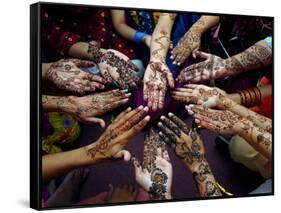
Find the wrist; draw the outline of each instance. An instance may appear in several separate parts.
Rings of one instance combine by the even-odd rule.
[[[101,146],[102,146],[99,142],[99,140],[91,144],[84,147],[84,154],[86,154],[87,161],[91,164],[99,162],[108,158],[105,154],[100,151],[101,150],[102,150]]]

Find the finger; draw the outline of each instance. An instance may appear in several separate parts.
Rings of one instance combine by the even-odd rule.
[[[104,120],[99,118],[91,117],[89,118],[84,118],[83,120],[88,123],[95,123],[99,124],[102,128],[105,128],[106,125]]]
[[[184,85],[184,87],[192,89],[192,92],[194,88],[195,89],[198,87],[202,87],[205,85],[193,84],[188,84]]]
[[[152,105],[152,110],[155,111],[156,111],[158,107],[159,97],[159,90],[155,87],[153,90]]]
[[[178,55],[174,55],[174,59],[173,64],[176,65],[180,65],[179,61],[180,61],[181,58],[181,54],[176,54]]]
[[[179,65],[183,64],[190,55],[191,53],[191,49],[190,48],[186,48],[184,52],[183,53],[180,58],[179,62],[178,66]]]
[[[133,94],[131,93],[121,93],[117,95],[112,97],[113,98],[109,98],[109,99],[105,101],[108,103],[119,101],[123,99],[124,99],[128,98],[127,99]]]
[[[160,89],[159,92],[159,98],[158,107],[159,109],[163,109],[165,102],[165,98],[166,90],[164,90]]]
[[[188,127],[185,123],[184,121],[183,121],[175,115],[174,114],[170,112],[169,114],[168,112],[168,116],[173,122],[173,123],[177,125],[184,133],[189,134],[190,128],[188,128]]]
[[[174,147],[175,143],[175,142],[168,137],[169,136],[165,134],[161,131],[160,130],[159,135],[164,142],[170,146],[174,148],[175,146]]]
[[[170,88],[174,88],[175,84],[174,86],[174,79],[172,73],[170,71],[166,71],[166,76],[168,83],[168,84]]]
[[[102,111],[103,113],[111,111],[121,106],[126,104],[126,102],[127,104],[129,100],[130,99],[126,98],[125,99],[113,102],[114,103],[107,104],[103,107]]]
[[[170,159],[168,151],[165,149],[166,150],[162,150],[162,158],[169,162],[170,162]]]
[[[132,157],[131,159],[131,163],[132,163],[135,169],[135,174],[136,176],[142,173],[142,168],[139,161],[136,157]]]
[[[201,51],[198,50],[194,53],[196,58],[198,57],[202,59],[207,59],[211,57],[211,54]]]
[[[125,115],[121,118],[120,119],[118,122],[118,123],[120,126],[124,124],[128,120],[131,118],[140,111],[143,110],[144,107],[141,105],[139,107],[133,110],[128,111],[130,112],[125,113]]]
[[[122,150],[118,152],[112,157],[117,158],[124,158],[122,159],[126,162],[129,162],[131,158],[131,153],[129,151],[125,150]]]
[[[127,133],[128,134],[124,134],[125,137],[129,139],[130,139],[136,135],[138,133],[147,125],[150,120],[150,116],[147,116],[144,118],[130,129]]]
[[[146,102],[148,99],[148,90],[146,85],[144,82],[143,93],[143,98]]]
[[[114,189],[113,185],[111,184],[109,184],[108,187],[108,191],[106,200],[107,200],[108,202],[111,197],[113,193]]]
[[[84,60],[76,59],[72,61],[77,67],[86,67],[95,66],[95,63],[92,61]]]
[[[128,68],[134,70],[132,71],[138,72],[139,70],[139,68],[130,60],[127,61],[128,65]]]
[[[192,56],[195,60],[197,57],[198,52],[197,54],[199,47],[198,47],[196,48],[192,51]]]
[[[118,122],[124,115],[125,117],[125,113],[126,114],[132,110],[131,106],[130,108],[129,106],[127,109],[122,112],[115,118],[114,122]]]
[[[152,108],[153,102],[154,97],[153,99],[154,92],[153,88],[150,88],[148,91],[148,104],[147,104],[149,108]]]
[[[140,121],[147,113],[149,109],[147,106],[143,108],[137,113],[128,119],[123,126],[120,127],[120,131],[124,130],[128,130],[129,129]]]
[[[104,84],[106,83],[105,79],[100,76],[91,74],[88,74],[91,76],[88,76],[88,79],[92,81],[98,82]]]
[[[172,121],[166,117],[165,116],[161,116],[160,119],[167,128],[173,132],[179,137],[181,136],[181,131],[177,125]]]
[[[89,85],[92,91],[95,91],[96,88],[103,89],[104,89],[104,85],[100,83],[96,82],[89,82]]]
[[[162,133],[165,135],[170,139],[171,143],[176,143],[177,141],[177,135],[168,128],[165,126],[164,126],[162,122],[158,122],[158,124],[157,124]]]

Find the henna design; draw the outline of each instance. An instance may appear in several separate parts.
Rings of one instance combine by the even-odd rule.
[[[124,60],[124,59],[118,56],[113,52],[111,51],[107,51],[101,58],[99,63],[104,63],[111,67],[116,68],[117,73],[119,74],[116,80],[119,85],[122,89],[126,89],[129,86],[134,89],[135,89],[137,85],[136,85],[139,81],[140,80],[138,76],[134,74],[134,71],[138,71],[138,69],[133,63],[132,64],[128,58],[128,60]],[[106,71],[102,72],[108,82],[112,82],[113,78],[110,75],[108,70],[104,70]]]
[[[221,192],[220,191],[216,185],[217,184],[211,181],[206,181],[205,185],[206,191],[205,195],[206,197],[215,196],[221,196]]]
[[[92,59],[95,63],[99,63],[100,57],[101,59],[102,53],[100,51],[100,43],[96,41],[90,41],[88,44],[88,52],[87,50],[88,54],[90,54],[92,58]]]
[[[204,182],[207,178],[208,175],[212,174],[211,171],[211,170],[208,163],[206,161],[205,163],[201,163],[198,168],[198,172],[193,172],[193,175],[195,179],[201,182]]]
[[[269,149],[271,145],[271,140],[267,138],[262,135],[257,135],[257,139],[258,143],[260,143],[264,145],[265,145],[266,148]]]
[[[160,35],[159,37],[154,39],[154,42],[158,44],[159,46],[159,48],[155,49],[151,52],[151,56],[156,59],[158,59],[162,62],[164,63],[164,56],[163,56],[158,52],[160,52],[166,49],[167,48],[167,44],[163,44],[163,42],[167,42],[168,44],[169,45],[171,41],[170,40],[169,35],[168,37],[168,32],[162,30],[160,31]],[[165,41],[162,41],[163,40]]]
[[[149,193],[151,194],[152,199],[159,200],[161,200],[166,199],[165,194],[167,191],[167,187],[166,185],[168,178],[167,174],[163,172],[160,168],[156,168],[152,171],[151,176],[152,185],[149,189]]]

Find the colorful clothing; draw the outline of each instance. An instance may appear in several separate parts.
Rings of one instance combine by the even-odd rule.
[[[50,154],[51,153],[57,153],[62,151],[62,150],[59,145],[69,144],[73,143],[78,137],[80,133],[80,127],[77,121],[71,116],[67,114],[55,112],[51,112],[49,113],[43,113],[43,125],[42,130],[43,134],[42,141],[42,150],[46,153]]]
[[[57,57],[64,57],[68,56],[69,48],[74,44],[79,41],[87,42],[91,40],[95,40],[100,42],[102,48],[110,49],[114,49],[126,55],[131,59],[135,59],[135,53],[133,49],[133,43],[122,38],[114,30],[109,9],[102,10],[93,8],[72,6],[67,7],[58,5],[43,5],[42,8],[41,26],[42,40],[42,46],[50,53],[42,58],[51,58],[53,54]]]
[[[272,36],[269,36],[265,38],[265,41],[272,50]]]

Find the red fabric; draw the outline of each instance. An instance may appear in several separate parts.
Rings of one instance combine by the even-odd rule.
[[[101,10],[92,8],[56,6],[47,6],[47,5],[42,8],[42,13],[41,21],[42,25],[41,30],[43,40],[58,56],[62,57],[68,55],[69,48],[78,41],[83,41],[87,42],[91,40],[100,41],[102,48],[109,49],[114,49],[121,52],[126,55],[131,59],[137,58],[133,49],[133,43],[124,39],[116,33],[113,27],[110,12],[108,9]]]

